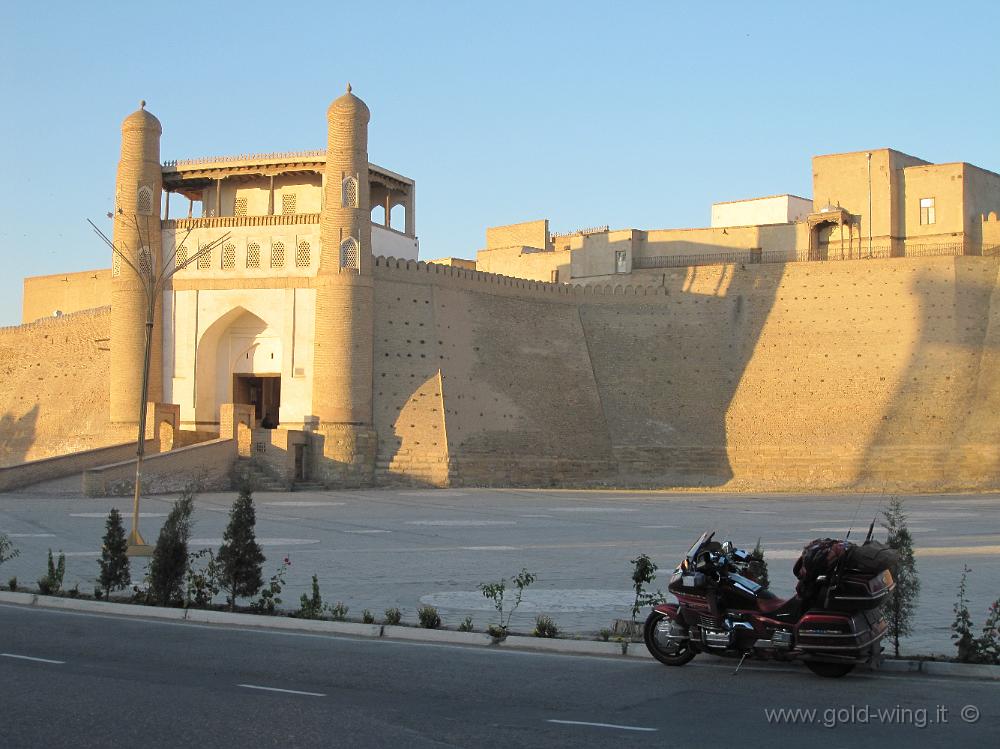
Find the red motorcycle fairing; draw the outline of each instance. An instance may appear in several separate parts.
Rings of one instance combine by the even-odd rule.
[[[674,603],[662,603],[653,607],[653,610],[664,614],[673,621],[681,622],[679,609],[679,605]]]

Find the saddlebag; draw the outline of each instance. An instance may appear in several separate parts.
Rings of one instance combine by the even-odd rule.
[[[887,623],[875,612],[860,612],[853,615],[826,611],[814,611],[805,615],[795,627],[795,646],[806,653],[817,654],[824,652],[853,657],[858,657],[884,634]]]

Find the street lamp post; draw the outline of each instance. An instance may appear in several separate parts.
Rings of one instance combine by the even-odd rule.
[[[190,233],[190,229],[180,242],[175,242],[175,249],[159,268],[148,250],[140,249],[135,255],[135,263],[129,256],[127,245],[120,248],[89,219],[89,223],[95,232],[111,249],[114,255],[129,267],[141,282],[146,302],[146,312],[143,369],[139,407],[132,523],[127,554],[131,556],[151,556],[153,547],[146,543],[139,532],[140,504],[143,464],[145,448],[149,375],[156,302],[173,275],[196,261],[227,240],[231,236],[228,232],[204,246],[191,256],[178,263],[176,257],[177,248],[184,245]],[[140,248],[150,247],[149,242],[142,242],[142,231],[137,217],[133,215]],[[146,234],[148,239],[149,228],[147,219]]]

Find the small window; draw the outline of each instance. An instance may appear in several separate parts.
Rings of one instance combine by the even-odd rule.
[[[261,253],[261,245],[257,242],[250,242],[247,246],[247,254],[246,267],[250,269],[260,269]]]
[[[138,255],[138,262],[137,266],[141,276],[145,278],[149,276],[152,272],[151,254],[148,247],[140,247]]]
[[[232,270],[235,268],[236,250],[234,243],[226,243],[223,248],[222,253],[222,270]]]
[[[931,225],[936,223],[935,198],[924,198],[920,200],[920,225]]]
[[[247,213],[248,200],[245,196],[240,198],[236,198],[234,204],[234,215],[238,217],[245,217]]]
[[[627,255],[626,251],[615,251],[615,273],[627,273]]]
[[[550,283],[559,283],[559,270],[555,269],[550,271]]]
[[[349,176],[342,181],[342,207],[351,208],[359,208],[359,186],[358,181],[355,177]]]
[[[198,257],[197,264],[199,270],[209,270],[212,266],[212,251],[209,250]]]
[[[188,251],[185,245],[182,244],[177,250],[175,254],[175,266],[179,267],[183,266],[186,262],[188,257]]]
[[[279,241],[274,241],[271,247],[270,268],[283,268],[285,264],[285,248],[283,242]]]
[[[296,213],[296,202],[297,204],[296,194],[292,193],[287,193],[282,195],[282,215],[291,215]]]
[[[302,240],[297,245],[295,259],[295,266],[298,268],[307,268],[310,266],[311,256],[310,246],[309,242]]]
[[[152,212],[152,190],[147,186],[143,186],[138,189],[136,209],[138,214],[145,215],[150,215]]]
[[[359,244],[355,238],[348,237],[340,243],[340,267],[352,269],[356,270],[359,269]]]

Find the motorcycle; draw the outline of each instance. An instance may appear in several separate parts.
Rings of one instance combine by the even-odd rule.
[[[794,568],[799,581],[795,596],[783,600],[751,579],[751,554],[726,542],[713,541],[715,531],[701,535],[672,574],[668,588],[678,602],[655,605],[645,622],[643,633],[648,650],[661,664],[683,666],[700,653],[739,658],[741,664],[746,657],[784,661],[802,661],[813,673],[825,677],[842,677],[859,664],[879,660],[887,624],[880,608],[895,586],[891,571],[898,559],[890,548],[871,540],[871,528],[864,544],[820,538],[808,545]]]

